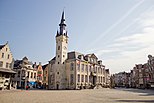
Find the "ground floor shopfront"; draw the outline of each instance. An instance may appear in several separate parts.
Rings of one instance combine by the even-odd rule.
[[[0,89],[2,90],[6,90],[6,89],[8,90],[12,89],[16,89],[16,82],[14,81],[12,81],[12,79],[14,76],[16,72],[13,71],[8,69],[2,69],[1,67],[0,72]]]

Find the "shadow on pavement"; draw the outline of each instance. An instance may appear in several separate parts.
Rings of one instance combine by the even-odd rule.
[[[142,96],[153,96],[154,94],[154,90],[150,89],[138,89],[130,88],[126,88],[120,89],[122,88],[116,88],[119,90],[132,92],[137,93],[143,93],[139,95]],[[154,101],[152,102],[154,103]]]
[[[154,103],[154,100],[116,100],[116,102],[130,102],[131,103],[136,102],[143,103],[141,102],[146,103]]]

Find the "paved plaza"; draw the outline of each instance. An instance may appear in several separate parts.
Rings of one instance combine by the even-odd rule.
[[[121,103],[154,103],[154,90],[148,90],[130,89],[114,89],[102,88],[104,89],[78,90],[38,90],[23,90],[5,91],[0,91],[0,103],[114,103],[112,102]]]

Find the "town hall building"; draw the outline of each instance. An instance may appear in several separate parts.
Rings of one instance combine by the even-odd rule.
[[[50,60],[48,65],[49,69],[48,84],[48,89],[84,89],[93,88],[98,86],[105,87],[109,87],[110,77],[109,69],[105,69],[105,67],[102,63],[102,61],[98,59],[98,58],[94,53],[85,55],[76,51],[68,52],[68,36],[66,27],[65,16],[64,12],[63,10],[61,20],[59,26],[59,30],[57,31],[56,38],[56,53],[55,57],[51,60]]]

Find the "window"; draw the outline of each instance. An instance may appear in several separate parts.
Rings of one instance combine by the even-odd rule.
[[[84,64],[82,64],[82,72],[84,72]]]
[[[78,72],[80,72],[80,64],[79,63],[77,64]]]
[[[59,74],[59,72],[56,73]]]
[[[46,77],[44,77],[44,81],[46,81]]]
[[[4,62],[0,61],[0,67],[3,67],[3,63]]]
[[[85,82],[88,82],[88,77],[89,76],[85,75]]]
[[[84,75],[82,75],[81,80],[82,78],[82,82],[84,82]]]
[[[31,72],[31,78],[33,78],[33,72]]]
[[[91,76],[89,76],[89,82],[91,82]]]
[[[4,53],[2,53],[2,58],[4,58]]]
[[[25,70],[22,70],[22,74],[25,74]]]
[[[70,82],[72,85],[73,82],[73,78],[74,80],[73,76],[74,77],[72,73],[70,76]]]
[[[42,77],[38,76],[38,80],[42,80]]]
[[[102,76],[101,78],[101,84],[102,82]]]
[[[94,71],[94,73],[96,73],[96,69],[97,68],[93,67]]]
[[[9,68],[12,68],[12,63],[10,63]]]
[[[105,82],[105,77],[103,77],[103,82]]]
[[[20,77],[20,71],[18,71],[18,77]]]
[[[58,50],[60,50],[60,46],[58,46]]]
[[[100,73],[100,68],[98,66],[98,73]]]
[[[6,52],[8,49],[9,48],[6,48]]]
[[[8,58],[9,60],[10,56],[8,53]]]
[[[59,62],[58,63],[59,65]]]
[[[9,66],[9,63],[6,63],[6,68],[10,67]]]
[[[86,65],[86,72],[88,72],[88,65]]]
[[[92,69],[91,71],[91,66],[89,66],[89,70],[91,73]]]
[[[58,59],[60,57],[58,54]]]
[[[29,79],[29,72],[27,72],[27,76]]]
[[[80,82],[80,74],[78,74],[78,82]]]
[[[36,78],[36,73],[34,73],[34,78]]]
[[[70,67],[71,69],[72,72],[74,68],[74,63],[71,63]]]
[[[91,57],[91,61],[93,64],[93,59]]]
[[[97,66],[95,69],[96,71],[95,70],[96,74],[98,72],[97,68],[98,70]]]
[[[65,55],[62,56],[65,57]]]

